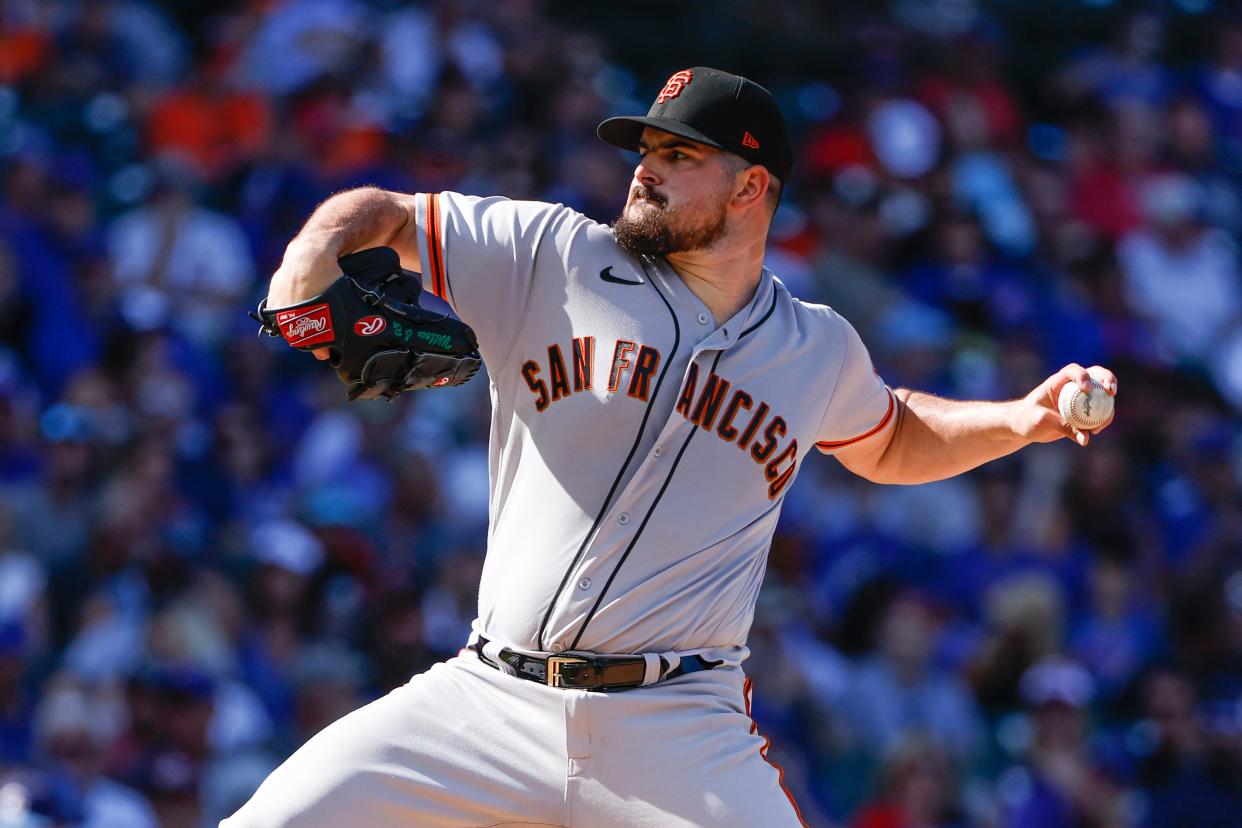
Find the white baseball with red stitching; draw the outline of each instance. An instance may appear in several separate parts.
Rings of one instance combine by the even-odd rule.
[[[1067,382],[1060,391],[1058,402],[1058,408],[1061,415],[1067,423],[1080,430],[1091,430],[1106,424],[1113,413],[1114,399],[1105,390],[1103,383],[1097,378],[1093,376],[1091,393],[1084,392],[1077,382]]]

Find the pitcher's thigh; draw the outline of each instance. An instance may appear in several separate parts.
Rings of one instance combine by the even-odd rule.
[[[591,735],[602,737],[594,741],[581,778],[571,780],[571,792],[574,796],[573,828],[687,828],[694,825],[715,828],[799,828],[804,825],[796,806],[782,784],[781,771],[764,758],[765,739],[752,731],[753,723],[743,707],[740,689],[734,699],[712,698],[708,679],[703,679],[702,701],[689,700],[685,705],[658,688],[652,695],[652,704],[628,705],[623,719],[608,726],[596,719]],[[642,695],[646,688],[628,692]]]
[[[564,768],[564,719],[555,707],[521,692],[511,693],[454,660],[413,678],[410,683],[340,719],[312,738],[272,773],[246,805],[221,824],[221,828],[336,828],[347,825],[364,825],[370,828],[476,828],[490,825],[558,822],[563,812]]]

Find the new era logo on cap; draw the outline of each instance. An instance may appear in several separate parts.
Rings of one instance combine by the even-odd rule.
[[[760,144],[748,130],[744,135],[741,142],[744,147],[755,149],[760,149]]]

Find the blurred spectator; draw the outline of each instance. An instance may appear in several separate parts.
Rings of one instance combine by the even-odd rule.
[[[24,361],[45,393],[55,394],[70,375],[99,359],[98,333],[86,319],[82,287],[74,282],[84,258],[98,260],[98,251],[90,249],[88,241],[70,236],[75,229],[70,202],[78,198],[78,206],[85,206],[88,226],[91,220],[90,203],[81,201],[74,191],[89,186],[89,163],[76,153],[63,158],[48,157],[32,147],[27,153],[10,158],[2,178],[4,203],[0,204],[0,271],[8,274],[0,277],[0,300],[7,309],[9,342],[20,347]]]
[[[346,70],[367,31],[365,5],[350,0],[292,0],[276,5],[263,17],[243,58],[246,78],[271,93],[288,94],[297,91],[323,75]]]
[[[215,685],[211,677],[192,664],[148,663],[137,669],[126,690],[130,715],[129,729],[119,741],[113,760],[114,773],[148,795],[161,826],[194,826],[200,824],[202,813],[200,786],[210,755],[208,728],[212,715]]]
[[[234,219],[196,203],[194,173],[171,156],[160,160],[159,180],[147,205],[117,219],[110,231],[108,244],[114,275],[121,292],[119,305],[127,323],[137,330],[149,330],[166,325],[180,331],[202,346],[216,345],[228,329],[228,322],[255,273],[245,238]]]
[[[91,691],[70,681],[53,680],[35,715],[36,749],[53,770],[65,773],[79,793],[82,811],[82,828],[155,828],[159,825],[149,803],[141,794],[102,775],[108,749],[118,735],[123,715],[123,703],[117,692]]]
[[[168,94],[153,106],[146,123],[148,144],[153,152],[165,157],[179,157],[194,164],[199,174],[210,180],[234,172],[242,160],[260,154],[274,132],[269,101],[257,93],[234,89],[218,74],[204,72]]]
[[[971,668],[975,692],[983,709],[993,713],[1015,708],[1024,700],[1019,686],[1030,668],[1044,658],[1059,652],[1064,631],[1064,609],[1062,593],[1053,580],[1043,573],[1016,574],[998,582],[987,591],[984,613],[989,635],[978,649],[975,662]]]
[[[1073,214],[1093,233],[1112,242],[1134,229],[1140,220],[1141,210],[1135,177],[1147,171],[1127,166],[1125,162],[1142,163],[1120,152],[1122,121],[1113,119],[1107,111],[1090,108],[1070,124],[1068,196]]]
[[[297,743],[303,743],[325,727],[368,701],[362,692],[366,680],[365,669],[361,658],[349,649],[335,645],[308,645],[299,652],[293,668],[294,682],[297,689],[296,713]]]
[[[896,749],[908,733],[922,734],[948,757],[965,764],[980,749],[981,725],[972,700],[964,684],[955,676],[935,668],[932,659],[940,626],[930,610],[916,595],[908,594],[894,599],[881,621],[875,654],[864,659],[853,672],[841,697],[842,723],[856,749],[879,756]]]
[[[1235,243],[1219,230],[1206,227],[1201,223],[1202,196],[1193,181],[1180,174],[1167,174],[1151,180],[1143,191],[1143,210],[1146,226],[1123,239],[1118,250],[1126,282],[1128,300],[1137,312],[1153,320],[1160,339],[1172,357],[1204,362],[1226,326],[1242,321],[1242,289],[1236,264],[1237,254]]]
[[[867,121],[868,133],[877,159],[888,172],[900,178],[919,178],[932,170],[938,160],[941,138],[940,125],[927,109],[915,101],[898,99],[880,103],[870,114]]]
[[[0,626],[0,763],[7,765],[18,765],[32,757],[32,724],[34,707],[36,700],[31,682],[31,648],[25,628],[18,622],[10,620]]]
[[[1104,48],[1089,49],[1078,59],[1070,62],[1060,79],[1071,95],[1093,96],[1110,103],[1138,103],[1157,105],[1163,102],[1168,90],[1168,72],[1159,59],[1165,44],[1166,21],[1160,14],[1149,11],[1141,11],[1128,17],[1115,32],[1113,41]]]
[[[1214,828],[1234,824],[1242,804],[1242,747],[1236,722],[1212,722],[1204,728],[1194,687],[1186,676],[1170,670],[1157,670],[1144,682],[1143,695],[1144,719],[1134,726],[1134,737],[1139,746],[1138,780],[1149,793],[1148,812],[1143,825],[1155,828],[1190,825]]]
[[[1132,824],[1132,815],[1128,813],[1120,787],[1094,764],[1086,740],[1086,709],[1093,697],[1094,689],[1089,675],[1077,664],[1063,659],[1048,659],[1035,664],[1021,679],[1022,698],[1031,710],[1033,732],[1026,765],[1010,773],[1002,788],[1009,814],[1007,824],[1017,828],[1072,828],[1084,824],[1110,828]]]
[[[273,720],[283,728],[293,723],[295,704],[294,663],[297,655],[310,578],[322,564],[324,552],[322,543],[307,529],[291,521],[274,521],[255,528],[251,540],[254,557],[261,563],[250,583],[250,607],[251,627],[243,633],[240,651],[243,676],[259,695]]]
[[[1239,142],[1242,138],[1242,21],[1233,13],[1216,22],[1212,47],[1208,50],[1209,58],[1198,68],[1195,86],[1208,107],[1216,127],[1223,139],[1227,141],[1236,161]]]
[[[407,590],[393,589],[383,593],[370,609],[366,635],[366,651],[372,655],[375,687],[381,692],[386,692],[406,683],[413,674],[429,667],[439,659],[439,655],[428,648],[423,630],[422,607],[417,595]]]
[[[92,523],[91,489],[97,470],[98,455],[90,414],[80,407],[62,404],[48,408],[39,421],[44,453],[40,479],[15,487],[8,496],[13,513],[24,517],[13,524],[14,540],[41,560],[50,570],[57,570],[81,561],[84,555]]]
[[[1168,113],[1168,160],[1172,165],[1191,177],[1202,198],[1202,217],[1207,224],[1226,230],[1235,235],[1242,229],[1242,207],[1231,170],[1221,168],[1220,136],[1213,130],[1210,115],[1199,101],[1192,97],[1183,97],[1172,103]]]
[[[482,573],[483,555],[467,550],[458,550],[450,561],[445,564],[423,598],[423,637],[426,644],[432,651],[447,656],[457,651],[462,635],[467,635],[476,610],[478,580]]]
[[[1089,667],[1103,700],[1110,700],[1126,690],[1145,665],[1150,663],[1161,650],[1159,619],[1153,616],[1135,594],[1131,572],[1122,561],[1104,558],[1094,564],[1091,579],[1091,606],[1070,635],[1069,649],[1079,662]]]
[[[874,802],[863,807],[852,821],[853,828],[950,828],[967,824],[954,806],[953,776],[948,760],[933,744],[910,739],[894,751],[881,773],[879,793]]]

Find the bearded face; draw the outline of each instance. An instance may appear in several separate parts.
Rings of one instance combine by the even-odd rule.
[[[633,255],[652,255],[661,256],[709,248],[724,235],[726,226],[727,189],[691,204],[671,205],[669,198],[647,185],[635,184],[630,191],[630,196],[622,213],[611,225],[615,239],[620,247]]]

